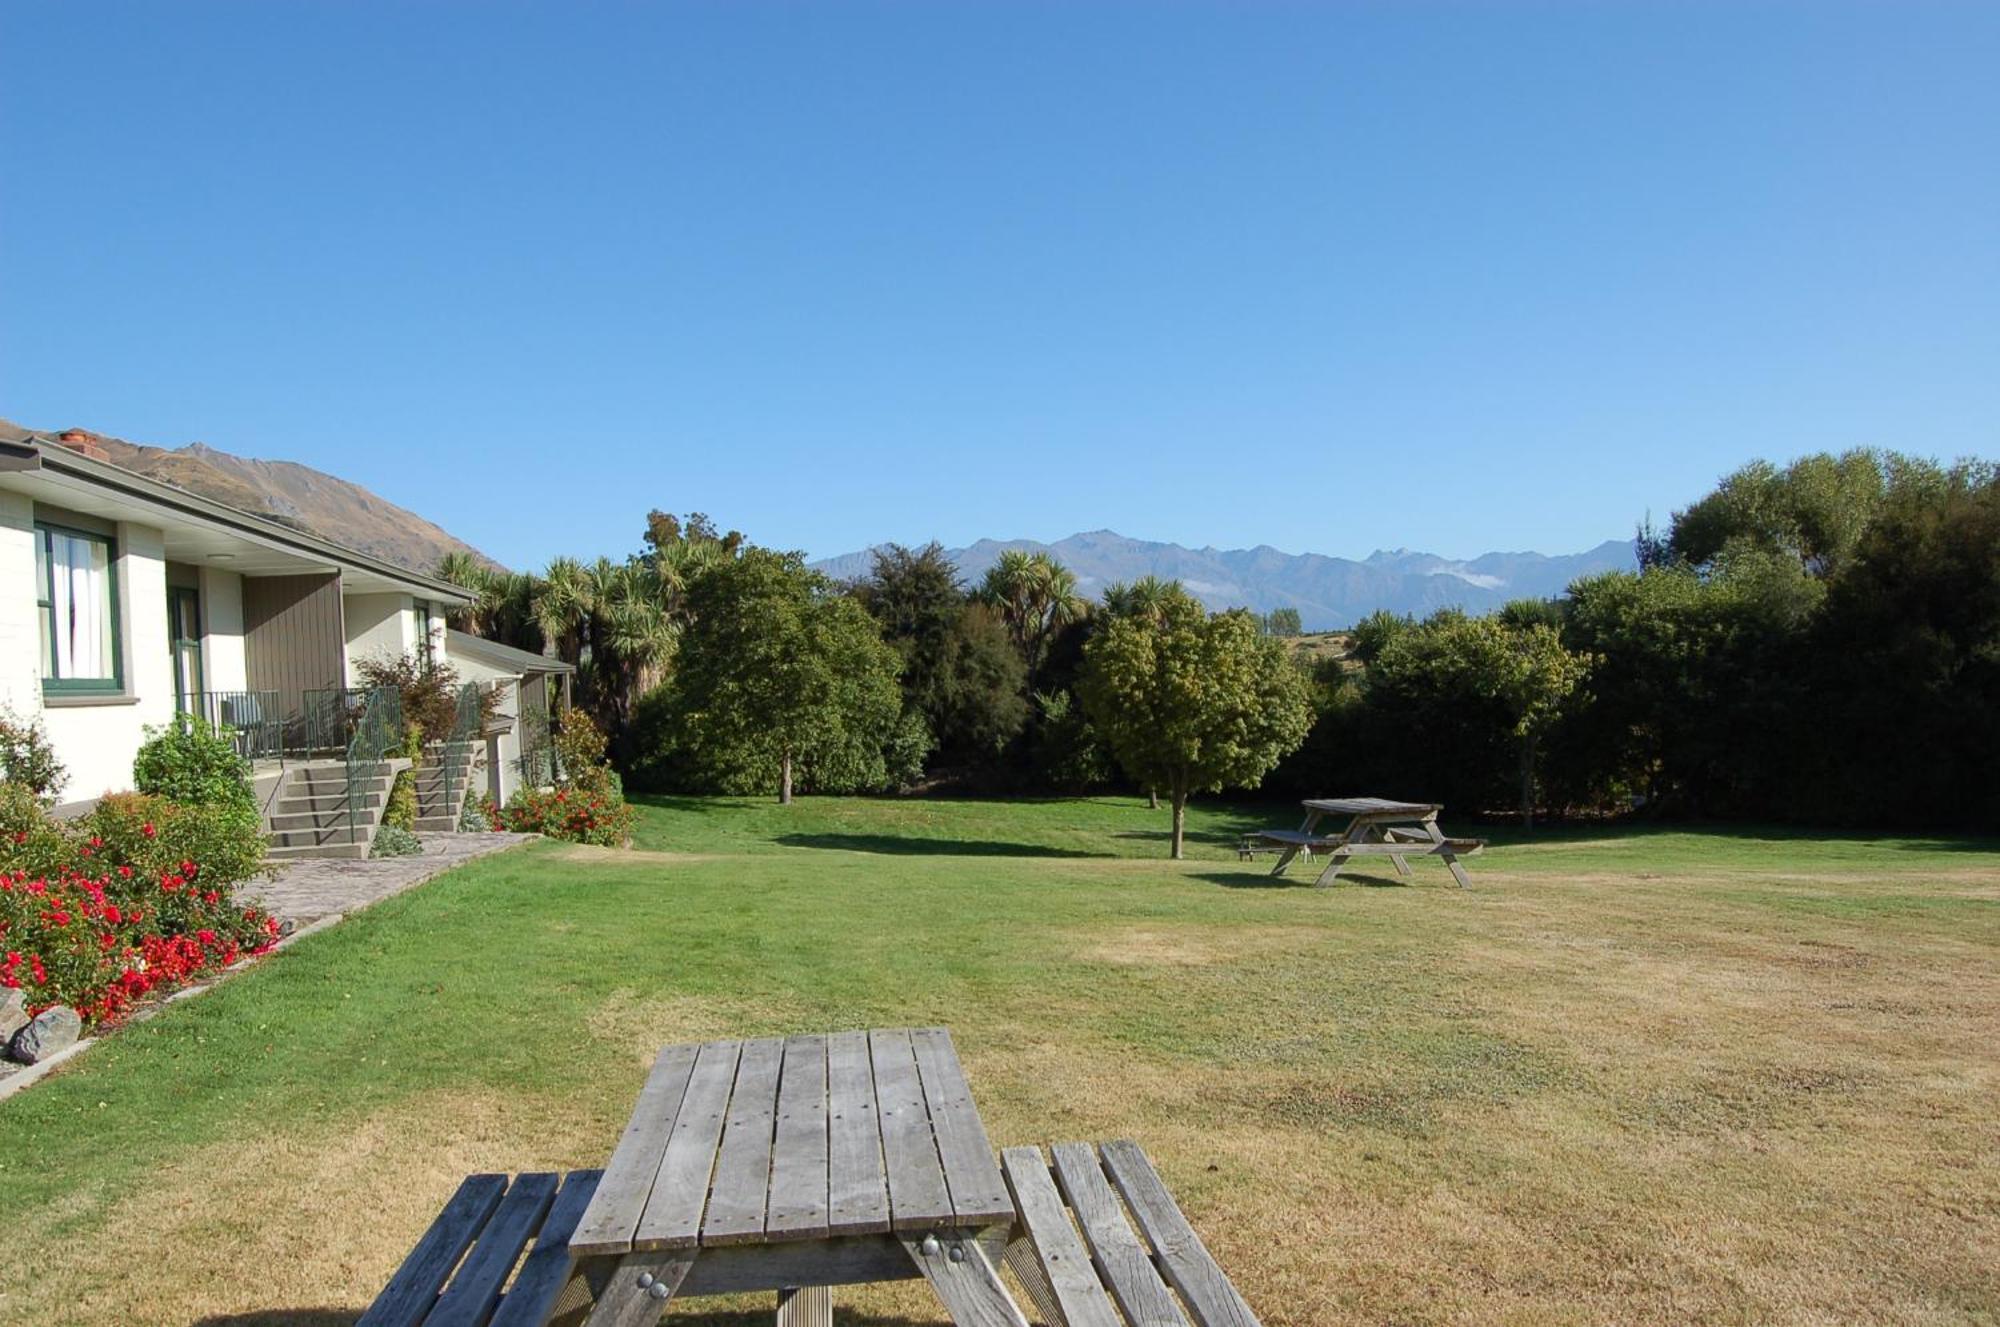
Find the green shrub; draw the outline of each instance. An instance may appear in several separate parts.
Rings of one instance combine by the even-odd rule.
[[[236,750],[228,728],[212,726],[202,718],[182,714],[166,725],[146,728],[146,739],[135,757],[133,771],[135,788],[142,793],[156,795],[185,806],[234,806],[256,811],[250,780],[250,765]]]
[[[464,801],[457,829],[463,833],[474,833],[493,832],[497,827],[492,799],[489,794],[483,792],[473,796],[467,796]]]
[[[422,843],[414,832],[395,825],[385,823],[378,829],[369,856],[379,858],[417,855],[422,852]]]
[[[38,719],[23,720],[8,708],[0,706],[0,780],[24,787],[42,801],[53,801],[68,781],[67,771],[55,754]]]
[[[0,783],[0,848],[4,848],[5,869],[14,872],[25,871],[30,878],[40,878],[57,873],[75,860],[77,842],[74,827],[54,820],[47,814],[43,801],[30,786],[22,783]]]
[[[607,847],[624,847],[631,835],[633,808],[604,791],[592,791],[571,787],[561,787],[551,790],[524,788],[517,792],[501,815],[506,829],[518,832],[539,833],[555,839]]]
[[[402,755],[412,761],[411,766],[401,771],[395,776],[383,814],[383,826],[414,834],[417,811],[417,800],[415,782],[415,764],[421,757],[423,739],[419,730],[413,726],[407,731]]]
[[[179,803],[143,792],[105,795],[91,813],[77,822],[78,832],[93,843],[96,854],[133,867],[142,876],[156,878],[188,861],[199,863],[203,885],[220,889],[248,880],[263,870],[266,847],[260,817],[254,806]]]

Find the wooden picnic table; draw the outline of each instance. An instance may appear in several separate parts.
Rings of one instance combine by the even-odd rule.
[[[776,1291],[778,1327],[832,1327],[831,1286],[924,1278],[960,1327],[1028,1327],[1028,1320],[994,1270],[1004,1261],[1046,1322],[1071,1327],[1258,1327],[1255,1314],[1204,1246],[1146,1154],[1131,1140],[1009,1148],[997,1163],[948,1033],[936,1027],[669,1046],[661,1052],[605,1170],[468,1175],[357,1324],[364,1327],[654,1327],[675,1298]]]
[[[1023,1321],[994,1271],[1004,1252],[1015,1209],[947,1030],[927,1027],[672,1046],[662,1051],[620,1142],[567,1244],[574,1266],[568,1300],[594,1300],[587,1322],[597,1327],[655,1323],[674,1297],[778,1290],[781,1326],[830,1323],[830,1285],[924,1277],[958,1323],[982,1326]]]
[[[1401,876],[1412,874],[1406,858],[1419,855],[1437,856],[1444,862],[1460,887],[1469,887],[1469,880],[1457,856],[1475,854],[1484,848],[1484,840],[1447,838],[1436,823],[1443,808],[1437,804],[1401,802],[1373,797],[1308,799],[1302,803],[1307,813],[1298,831],[1264,830],[1255,836],[1281,849],[1270,875],[1282,876],[1296,857],[1322,851],[1329,853],[1329,862],[1315,882],[1316,886],[1331,885],[1343,866],[1356,856],[1388,856]],[[1346,828],[1333,834],[1319,832],[1320,822],[1329,815],[1346,817]]]

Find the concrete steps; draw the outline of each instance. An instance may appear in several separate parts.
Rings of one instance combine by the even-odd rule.
[[[343,761],[316,762],[285,770],[275,798],[268,805],[265,823],[268,857],[279,860],[316,857],[358,859],[368,856],[397,772],[409,766],[406,760],[391,760],[362,768],[351,785]]]

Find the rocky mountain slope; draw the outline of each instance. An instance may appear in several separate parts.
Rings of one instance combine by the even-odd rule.
[[[299,463],[240,457],[197,442],[180,448],[161,448],[73,428],[43,433],[80,452],[196,494],[277,521],[415,571],[431,572],[445,552],[466,551],[490,564],[492,560],[421,516],[383,499],[363,487]],[[28,430],[0,419],[0,431],[14,437]]]
[[[1518,598],[1555,596],[1580,575],[1636,566],[1633,542],[1610,540],[1588,551],[1566,555],[1497,552],[1462,561],[1407,550],[1379,551],[1360,561],[1315,554],[1289,554],[1267,546],[1241,550],[1191,549],[1177,544],[1143,541],[1104,530],[1077,534],[1050,544],[1029,540],[986,540],[947,552],[968,582],[975,581],[1008,549],[1049,552],[1076,574],[1082,592],[1095,598],[1107,585],[1151,575],[1179,581],[1212,608],[1244,606],[1263,612],[1282,607],[1297,608],[1307,631],[1346,627],[1378,609],[1421,615],[1450,605],[1481,613]],[[867,574],[872,552],[864,550],[814,564],[837,579]]]

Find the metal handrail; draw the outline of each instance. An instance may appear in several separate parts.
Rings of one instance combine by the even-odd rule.
[[[460,758],[470,747],[482,724],[481,686],[476,682],[467,682],[460,686],[452,730],[442,746],[440,754],[442,813],[451,816],[455,805],[454,790]]]
[[[308,750],[340,750],[349,743],[362,720],[369,701],[381,688],[320,688],[302,692],[302,708],[298,718],[297,749]]]
[[[285,720],[281,710],[280,692],[274,690],[205,691],[194,696],[190,712],[205,720],[215,731],[229,733],[239,754],[248,760],[278,755],[283,752]]]
[[[390,753],[400,748],[403,742],[401,695],[397,689],[383,687],[368,691],[358,719],[347,742],[345,766],[349,843],[357,842],[360,816],[360,787],[365,769],[373,771],[383,766]],[[387,788],[384,793],[386,811]]]

